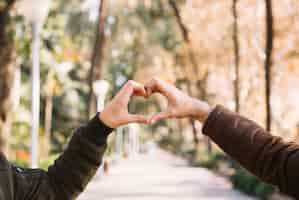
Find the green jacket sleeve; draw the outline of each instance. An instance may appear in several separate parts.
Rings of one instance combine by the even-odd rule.
[[[71,200],[76,198],[85,188],[88,183],[94,175],[101,164],[103,155],[105,151],[107,138],[112,131],[112,129],[106,126],[99,120],[98,116],[96,116],[86,125],[76,130],[68,146],[64,152],[47,171],[36,169],[28,169],[14,168],[14,182],[16,199],[35,200]]]

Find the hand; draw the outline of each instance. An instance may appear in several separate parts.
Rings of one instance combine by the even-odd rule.
[[[178,118],[191,117],[196,119],[202,122],[207,118],[211,110],[210,106],[206,103],[202,101],[193,98],[187,95],[178,89],[174,86],[166,82],[156,78],[155,78],[148,82],[145,86],[148,96],[155,92],[159,93],[163,95],[167,98],[168,102],[168,107],[166,111],[163,111],[157,114],[153,115],[149,121],[151,124],[163,119],[170,118]]]
[[[133,81],[128,81],[113,99],[105,108],[101,113],[100,115],[100,119],[103,123],[112,128],[116,128],[122,125],[124,125],[130,123],[145,123],[149,122],[148,117],[141,115],[134,115],[129,113],[128,110],[128,105],[130,100],[132,96],[138,96],[147,97],[146,91],[143,85]]]

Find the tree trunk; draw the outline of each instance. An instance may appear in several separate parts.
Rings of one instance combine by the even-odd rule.
[[[1,87],[0,99],[0,151],[7,153],[9,149],[7,143],[4,141],[7,141],[9,137],[10,131],[10,110],[12,106],[12,100],[11,98],[14,78],[15,68],[13,64],[14,50],[14,34],[15,32],[13,23],[10,14],[11,7],[13,6],[14,0],[4,2],[5,5],[0,8],[0,44],[1,48],[0,53],[0,89]]]
[[[53,100],[53,96],[49,95],[46,96],[45,111],[45,140],[47,144],[46,144],[47,146],[43,148],[46,148],[46,154],[50,155],[51,149],[51,143],[53,136],[51,131],[52,127],[52,120]]]
[[[195,148],[197,148],[199,143],[198,134],[195,123],[195,120],[191,119],[189,119],[189,122],[192,128],[193,138],[193,140]],[[187,80],[187,90],[189,91],[187,91],[192,97],[192,93],[191,84],[189,80]]]
[[[45,114],[45,132],[50,138],[51,141],[51,136],[52,122],[52,118],[53,102],[53,96],[49,95],[46,96]]]
[[[194,146],[197,148],[199,143],[199,139],[197,133],[196,125],[195,124],[195,120],[191,119],[189,119],[189,122],[192,127],[193,139]]]
[[[177,23],[180,29],[185,43],[187,47],[188,52],[188,56],[194,72],[197,76],[198,72],[198,64],[195,58],[195,55],[193,51],[190,37],[189,32],[187,28],[183,22],[182,18],[176,3],[174,0],[168,0],[169,5],[170,5],[173,10]],[[208,73],[205,73],[202,80],[197,80],[196,82],[196,86],[200,92],[200,98],[205,100],[206,96],[206,89],[205,84]],[[198,136],[196,128],[194,122],[194,120],[190,120],[190,123],[192,127],[194,139],[194,143],[198,145]],[[212,151],[211,146],[212,148],[211,142],[207,137],[205,140],[208,151],[210,152]],[[188,90],[189,95],[194,96],[192,93],[190,80],[187,80],[187,84]]]
[[[193,51],[190,37],[189,32],[187,28],[183,22],[180,12],[175,1],[173,0],[168,0],[169,4],[171,7],[173,11],[177,22],[182,34],[183,38],[184,41],[187,47],[188,55],[190,61],[193,68],[193,70],[196,75],[198,74],[198,65]]]
[[[272,0],[265,0],[266,10],[266,44],[265,55],[266,55],[264,68],[265,66],[265,91],[266,111],[266,128],[269,132],[271,129],[271,101],[271,74],[272,62],[273,42],[273,34],[274,30],[273,25]]]
[[[48,72],[47,76],[46,85],[46,90],[45,109],[45,118],[44,122],[45,134],[44,142],[45,142],[43,149],[44,149],[45,154],[50,155],[52,149],[51,148],[54,143],[54,135],[52,134],[52,130],[53,110],[53,97],[55,96],[57,87],[57,83],[55,78],[55,74],[53,70],[50,69]]]
[[[240,61],[239,44],[239,38],[238,21],[238,17],[237,6],[238,0],[233,0],[233,4],[232,9],[234,19],[233,28],[233,34],[234,52],[234,67],[235,71],[234,84],[234,89],[235,107],[235,111],[239,114],[240,108],[239,87],[239,65]]]
[[[195,148],[198,146],[199,142],[198,134],[195,123],[195,120],[191,119],[189,119],[189,123],[192,128],[193,140],[193,141]],[[186,89],[185,89],[186,91],[185,92],[192,96],[191,84],[189,80],[185,79],[181,79],[183,80],[179,80],[185,83],[186,85]],[[183,128],[182,129],[182,125],[180,122],[179,127],[179,131],[182,132]],[[180,87],[181,85],[178,87],[183,90],[183,89],[184,88]]]
[[[95,111],[96,103],[96,98],[93,92],[93,83],[95,80],[99,80],[101,77],[103,54],[103,49],[105,42],[105,34],[104,34],[106,19],[107,18],[108,6],[107,7],[108,2],[105,0],[101,0],[100,2],[99,9],[99,13],[96,31],[96,37],[91,62],[91,66],[89,74],[88,83],[89,87],[88,104],[88,116],[91,117]]]
[[[199,80],[195,83],[197,84],[197,88],[199,89],[200,93],[200,98],[203,100],[207,101],[207,94],[206,89],[207,85],[205,84],[207,84],[207,80],[209,73],[206,73],[202,79],[203,80]],[[205,136],[204,138],[204,142],[207,150],[207,152],[211,154],[213,150],[213,148],[212,143],[209,137]]]

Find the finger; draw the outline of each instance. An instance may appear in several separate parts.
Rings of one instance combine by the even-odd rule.
[[[131,97],[132,95],[137,96],[141,96],[146,97],[146,91],[143,85],[137,82],[131,80],[129,81],[128,81],[126,85],[127,89],[127,90],[132,91],[127,93],[126,93],[128,97]]]
[[[148,96],[149,95],[150,95],[154,93],[160,93],[165,96],[168,97],[170,93],[169,88],[170,88],[167,83],[159,79],[155,78],[153,79],[146,84],[145,85],[146,91]]]
[[[147,124],[149,121],[149,117],[142,115],[137,115],[129,114],[128,119],[128,121],[126,122],[131,123],[140,123]]]
[[[146,96],[147,98],[151,96],[153,93],[150,87],[144,86],[146,92]]]
[[[147,93],[145,87],[142,85],[138,83],[135,83],[137,84],[133,86],[133,95],[136,96],[147,97]]]
[[[172,116],[170,112],[168,111],[165,111],[161,112],[152,116],[149,121],[150,124],[153,124],[159,121],[164,119],[171,118]]]
[[[129,101],[132,95],[137,96],[141,96],[145,97],[147,96],[146,91],[143,85],[134,81],[130,80],[130,82],[129,80],[117,95],[119,99],[120,98],[127,102]]]

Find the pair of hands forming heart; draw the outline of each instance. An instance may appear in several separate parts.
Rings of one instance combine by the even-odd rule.
[[[185,94],[174,86],[168,83],[156,78],[155,78],[150,81],[144,85],[133,81],[128,81],[124,86],[113,99],[105,108],[100,115],[100,119],[108,126],[112,128],[116,128],[122,125],[130,123],[139,123],[152,124],[160,120],[168,118],[178,118],[191,117],[197,119],[202,122],[206,119],[211,110],[210,106],[206,103],[199,100],[193,98]],[[132,96],[141,96],[146,98],[150,97],[154,93],[159,93],[166,97],[168,101],[168,106],[167,110],[158,113],[151,116],[147,116],[135,114],[130,114],[128,111],[128,105],[130,100]]]

